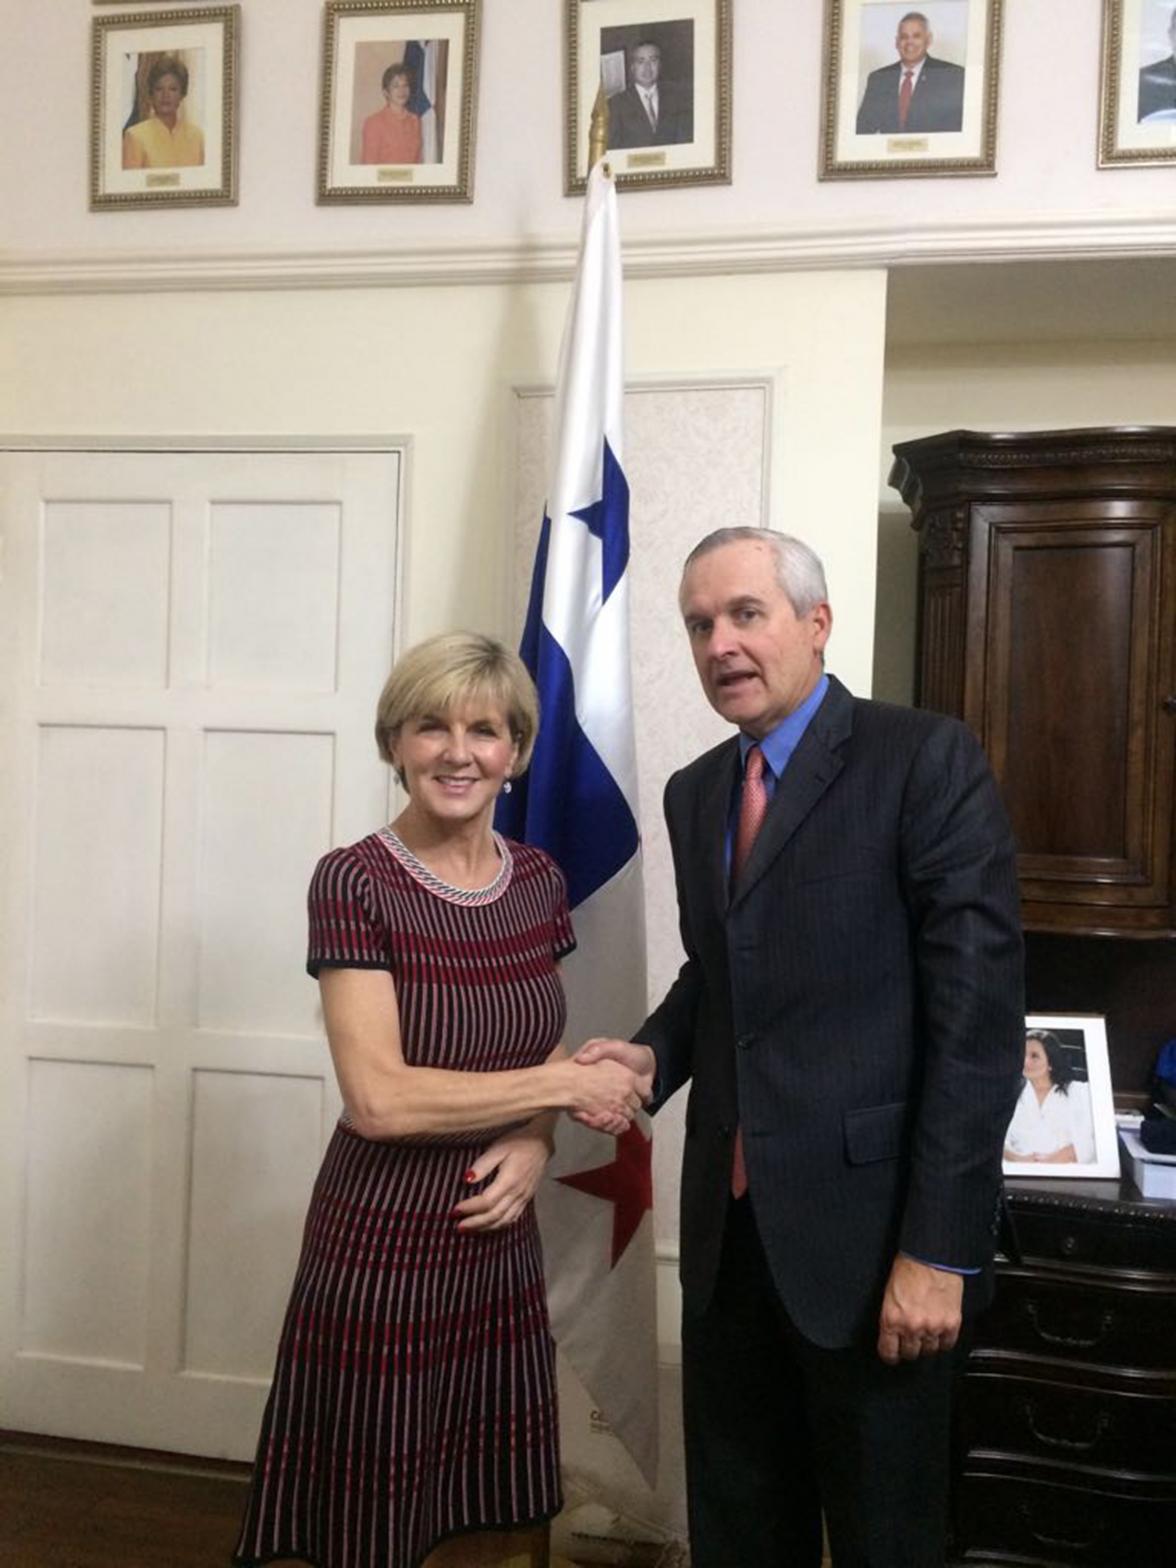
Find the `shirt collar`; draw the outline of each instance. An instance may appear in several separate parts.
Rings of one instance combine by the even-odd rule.
[[[812,692],[793,712],[788,715],[760,742],[743,732],[739,734],[740,757],[741,765],[745,764],[748,751],[756,744],[760,744],[767,765],[776,779],[781,776],[792,754],[828,691],[829,677],[823,672]]]

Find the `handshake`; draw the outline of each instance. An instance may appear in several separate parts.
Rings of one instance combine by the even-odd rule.
[[[570,1081],[571,1097],[566,1109],[573,1119],[594,1130],[616,1136],[624,1133],[642,1105],[651,1100],[656,1069],[655,1057],[650,1047],[616,1039],[595,1038],[588,1041],[569,1061],[574,1073]]]

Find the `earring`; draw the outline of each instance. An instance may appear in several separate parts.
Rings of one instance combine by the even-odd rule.
[[[502,787],[502,793],[507,794],[511,793],[512,789],[512,782],[510,778],[506,778]]]

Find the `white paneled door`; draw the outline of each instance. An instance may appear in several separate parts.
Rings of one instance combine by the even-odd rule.
[[[306,884],[317,856],[376,827],[388,814],[388,778],[371,736],[375,702],[393,653],[400,462],[397,453],[264,451],[0,453],[0,728],[0,973],[0,1427],[223,1457],[251,1456],[311,1184],[338,1106],[313,983],[304,974]]]

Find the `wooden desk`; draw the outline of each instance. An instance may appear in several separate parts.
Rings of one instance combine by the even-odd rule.
[[[1129,1179],[1121,1181],[1010,1180],[1006,1185],[1015,1244],[998,1260],[996,1300],[979,1323],[959,1400],[953,1509],[955,1562],[1122,1568],[1169,1568],[1176,1559],[1176,1203],[1142,1199]]]

